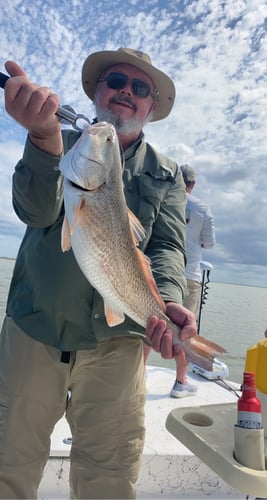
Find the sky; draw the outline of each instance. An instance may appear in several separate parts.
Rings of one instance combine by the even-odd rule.
[[[172,112],[166,119],[146,125],[144,130],[146,139],[157,149],[180,164],[189,163],[196,170],[196,185],[192,194],[208,202],[214,216],[217,242],[214,248],[203,252],[203,260],[213,264],[210,279],[214,281],[267,287],[267,103],[267,0],[135,0],[129,1],[111,0],[10,0],[1,3],[0,18],[1,33],[0,56],[0,71],[5,72],[5,61],[12,59],[21,65],[32,81],[49,87],[60,96],[61,104],[69,104],[78,112],[94,118],[94,107],[83,92],[81,85],[81,70],[83,62],[90,53],[102,50],[115,50],[122,46],[141,50],[149,54],[154,64],[173,79],[176,89],[176,99]],[[26,227],[19,221],[12,208],[11,182],[15,164],[21,157],[27,132],[7,114],[4,104],[4,91],[0,88],[0,257],[15,257]]]

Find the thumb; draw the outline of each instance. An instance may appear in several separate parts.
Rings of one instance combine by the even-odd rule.
[[[11,77],[18,76],[23,76],[27,77],[26,73],[23,70],[16,62],[12,61],[6,61],[5,66],[5,67],[7,71]]]

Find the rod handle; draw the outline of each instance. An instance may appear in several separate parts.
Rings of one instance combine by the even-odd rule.
[[[0,71],[0,87],[4,89],[6,82],[9,78],[9,76],[4,74],[5,73],[1,73]]]

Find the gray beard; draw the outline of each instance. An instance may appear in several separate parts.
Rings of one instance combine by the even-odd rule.
[[[134,133],[139,133],[142,129],[145,123],[149,121],[149,118],[145,122],[134,118],[129,119],[124,122],[120,115],[116,114],[111,111],[107,109],[102,109],[96,106],[97,121],[104,121],[112,124],[116,129],[117,133],[124,135],[128,135]]]

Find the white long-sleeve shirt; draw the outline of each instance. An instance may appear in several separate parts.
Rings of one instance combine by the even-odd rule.
[[[187,258],[186,271],[186,279],[201,281],[201,273],[200,262],[202,259],[202,248],[207,249],[213,247],[216,241],[215,236],[215,229],[213,216],[207,203],[197,198],[190,193],[186,193],[187,198],[186,213],[186,254]]]

